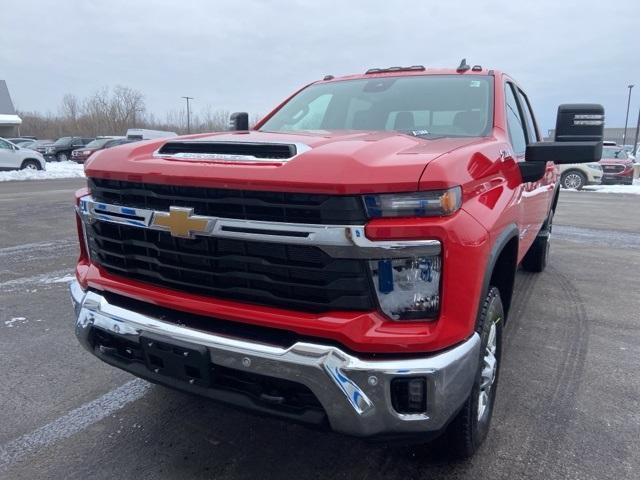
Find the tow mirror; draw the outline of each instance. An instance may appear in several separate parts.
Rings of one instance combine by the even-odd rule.
[[[552,161],[557,164],[585,163],[596,162],[600,160],[602,155],[602,144],[604,129],[604,109],[601,105],[593,104],[565,104],[559,106],[556,123],[555,137],[553,142],[538,142],[527,145],[525,157],[526,162],[543,162]]]
[[[229,126],[230,130],[235,131],[244,131],[249,130],[249,118],[247,112],[236,112],[230,115]]]

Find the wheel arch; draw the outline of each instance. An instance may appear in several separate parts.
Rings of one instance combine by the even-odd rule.
[[[480,316],[483,302],[488,293],[491,286],[495,286],[499,290],[503,305],[506,322],[511,303],[517,265],[518,246],[519,242],[518,227],[514,224],[510,224],[499,234],[490,251],[484,276],[480,301],[478,308],[478,317]]]
[[[25,157],[27,158],[23,158],[20,164],[20,169],[24,168],[25,163],[29,161],[32,161],[39,165],[41,170],[43,167],[42,162],[38,159],[34,157]]]

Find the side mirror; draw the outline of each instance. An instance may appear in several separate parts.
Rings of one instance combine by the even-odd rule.
[[[235,131],[244,131],[249,130],[249,117],[247,112],[236,112],[230,115],[229,126],[230,130]]]
[[[526,149],[525,160],[529,162],[543,162],[552,161],[557,164],[585,163],[596,162],[600,160],[602,155],[602,142],[604,134],[604,109],[601,105],[593,104],[565,104],[559,106],[556,123],[555,137],[553,142],[539,142],[528,145]]]

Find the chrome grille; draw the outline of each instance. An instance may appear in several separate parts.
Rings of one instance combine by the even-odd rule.
[[[166,232],[94,220],[87,228],[91,259],[110,273],[191,293],[245,302],[313,312],[336,310],[372,310],[375,306],[366,263],[361,260],[332,258],[317,247],[210,237],[198,237],[193,239],[177,238]]]

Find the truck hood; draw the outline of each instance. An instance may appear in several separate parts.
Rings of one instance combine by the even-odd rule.
[[[145,183],[172,184],[217,188],[244,189],[341,194],[412,191],[417,190],[420,178],[427,164],[440,156],[459,148],[481,140],[477,138],[453,138],[423,139],[395,132],[325,131],[309,133],[276,133],[252,131],[188,136],[134,143],[95,152],[85,166],[86,176]],[[157,153],[164,145],[172,142],[242,142],[298,144],[298,153],[290,159],[268,163],[248,163],[232,160],[184,160],[160,157]]]

